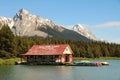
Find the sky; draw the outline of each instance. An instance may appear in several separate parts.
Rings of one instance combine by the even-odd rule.
[[[66,28],[71,25],[79,24],[83,24],[99,39],[100,39],[115,43],[120,43],[120,0],[9,0],[11,1],[5,0],[1,0],[0,3],[0,16],[8,17],[9,18],[13,18],[16,13],[22,8],[26,9],[27,10],[31,13],[42,17],[45,18],[47,18],[51,20],[56,23],[56,24],[65,26]]]

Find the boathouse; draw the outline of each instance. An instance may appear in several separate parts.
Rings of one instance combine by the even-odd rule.
[[[55,45],[52,44],[48,45],[36,45],[32,46],[32,48],[28,50],[28,52],[22,55],[26,57],[26,59],[27,63],[38,64],[60,64],[73,63],[73,52],[71,48],[68,44],[63,44]]]

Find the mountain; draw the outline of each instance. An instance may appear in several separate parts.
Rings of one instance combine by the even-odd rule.
[[[24,9],[20,9],[13,18],[14,19],[9,19],[7,18],[1,21],[0,22],[1,23],[7,24],[11,23],[10,27],[14,34],[18,36],[38,36],[46,38],[47,37],[57,38],[68,39],[78,40],[91,41],[91,40],[80,34],[72,30],[67,29],[62,26],[56,24],[52,21],[46,18],[43,18],[39,16],[35,15],[34,15],[30,13],[26,10]]]
[[[73,26],[73,30],[82,35],[88,38],[89,39],[93,40],[97,40],[97,37],[96,39],[95,34],[94,36],[90,30],[89,30],[84,26],[80,24],[77,24]]]
[[[0,28],[1,30],[2,26],[7,24],[10,28],[12,28],[14,24],[14,23],[13,19],[4,17],[2,16],[0,16]]]
[[[16,35],[21,36],[34,36],[35,35],[45,37],[49,36],[49,34],[39,29],[44,28],[45,29],[49,28],[61,31],[64,29],[61,27],[56,27],[56,26],[51,20],[47,19],[34,15],[30,14],[27,10],[23,9],[22,9],[20,10],[19,10],[18,14],[17,12],[13,19],[15,23],[13,29],[13,31]],[[51,34],[50,36],[52,36]]]

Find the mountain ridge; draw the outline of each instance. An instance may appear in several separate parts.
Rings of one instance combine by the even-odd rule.
[[[56,24],[50,20],[49,19],[40,17],[41,16],[34,15],[30,13],[26,10],[24,9],[20,9],[13,18],[14,19],[10,19],[10,22],[13,22],[12,27],[10,27],[14,34],[18,36],[38,36],[46,38],[47,37],[60,38],[67,39],[80,40],[87,41],[91,41],[91,40],[80,34],[72,30],[69,30],[65,28],[62,26]],[[2,26],[5,21],[3,20],[4,21],[0,21],[2,24]],[[3,25],[8,24],[7,22]]]

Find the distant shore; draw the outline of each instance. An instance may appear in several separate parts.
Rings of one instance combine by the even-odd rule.
[[[14,58],[6,59],[0,58],[0,65],[15,65],[15,61],[16,62],[20,61],[20,58]]]
[[[74,57],[74,60],[120,60],[120,57],[106,57],[94,58],[84,58],[78,57]]]
[[[120,57],[107,57],[93,58],[84,58],[78,57],[74,57],[74,60],[120,60]],[[20,58],[16,58],[4,59],[0,58],[0,65],[15,65],[15,62],[19,62],[20,60]]]

